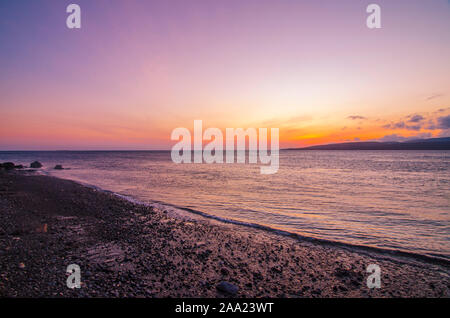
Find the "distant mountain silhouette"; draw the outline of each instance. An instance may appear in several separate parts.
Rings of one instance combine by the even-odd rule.
[[[441,138],[419,139],[400,142],[353,142],[341,143],[322,145],[313,146],[302,148],[290,148],[287,150],[450,150],[450,137]]]

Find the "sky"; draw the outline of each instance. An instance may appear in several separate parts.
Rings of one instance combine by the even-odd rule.
[[[331,0],[201,0],[82,0],[26,1],[0,0],[0,150],[51,150],[170,149],[176,142],[170,140],[171,131],[180,126],[193,130],[193,120],[202,120],[204,128],[280,128],[280,147],[298,147],[336,142],[374,140],[397,141],[418,138],[450,136],[450,0],[397,0],[393,1]],[[368,29],[366,8],[371,2],[381,6],[382,29]],[[81,29],[68,29],[66,8],[71,2],[81,6]]]

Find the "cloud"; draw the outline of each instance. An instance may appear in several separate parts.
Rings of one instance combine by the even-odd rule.
[[[366,117],[358,115],[350,115],[352,116],[348,116],[347,119],[356,120],[363,120],[367,119]]]
[[[450,110],[450,107],[446,107],[448,108],[441,108],[436,111],[438,113],[444,112],[448,110]]]
[[[434,121],[430,119],[428,122],[428,125],[424,128],[430,130],[434,130],[439,129],[435,122]]]
[[[427,102],[429,100],[431,100],[445,96],[442,94],[434,94],[426,98]]]
[[[420,122],[420,121],[424,120],[424,117],[420,115],[413,115],[409,120],[409,122],[416,123]]]
[[[448,116],[439,117],[437,120],[438,124],[438,128],[443,129],[450,129],[450,115],[446,115]]]
[[[387,135],[379,139],[378,140],[378,141],[385,142],[393,142],[404,141],[406,138],[402,136],[400,136],[396,134],[390,134],[392,135]]]
[[[387,129],[393,129],[391,130],[400,129],[413,130],[417,131],[421,129],[421,125],[420,124],[414,125],[408,125],[403,121],[401,121],[399,122],[387,124],[382,126],[382,128]]]
[[[400,142],[417,139],[423,139],[432,137],[432,134],[430,133],[422,133],[414,136],[406,137],[399,135],[395,134],[387,135],[379,139],[378,140],[378,141],[385,142]]]

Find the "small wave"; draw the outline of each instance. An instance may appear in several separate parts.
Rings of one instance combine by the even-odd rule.
[[[370,246],[354,244],[330,240],[317,238],[306,236],[291,232],[274,228],[264,225],[236,220],[217,216],[193,209],[187,207],[183,207],[159,201],[152,201],[152,203],[148,203],[140,201],[130,196],[106,190],[102,190],[135,204],[156,208],[169,214],[170,215],[178,217],[186,217],[186,212],[206,218],[221,222],[239,226],[243,226],[276,234],[281,236],[293,238],[299,241],[305,241],[317,244],[339,247],[353,251],[366,252],[374,252],[385,256],[400,257],[405,257],[440,265],[448,267],[450,266],[450,260],[444,255],[437,254],[429,255],[420,254],[396,249],[388,249]]]
[[[199,215],[203,217],[215,220],[220,222],[249,227],[256,229],[261,230],[296,239],[299,241],[306,241],[318,244],[342,247],[353,251],[356,250],[368,252],[373,252],[391,256],[407,257],[432,263],[441,265],[450,266],[450,260],[445,255],[433,254],[432,256],[395,249],[386,249],[377,247],[362,245],[348,243],[324,239],[312,237],[274,228],[264,225],[235,220],[216,216],[200,211],[189,208],[170,205],[171,204],[164,203],[165,205]]]

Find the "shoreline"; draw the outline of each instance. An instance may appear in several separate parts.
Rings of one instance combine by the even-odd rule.
[[[449,266],[395,255],[380,255],[374,251],[351,250],[334,244],[324,244],[300,238],[280,237],[262,230],[219,221],[178,219],[154,208],[133,203],[111,192],[94,189],[76,182],[49,176],[25,175],[0,171],[0,247],[0,280],[0,296],[5,297],[124,297],[258,297],[450,297]],[[71,263],[80,264],[83,287],[78,290],[70,290],[65,285],[66,276],[65,267]],[[366,266],[373,263],[379,264],[383,273],[381,289],[368,289]],[[217,286],[223,281],[229,282],[239,289],[236,293],[225,292]],[[46,231],[41,230],[46,223]]]
[[[152,203],[147,203],[128,195],[121,194],[110,190],[104,189],[95,185],[75,180],[57,177],[47,173],[41,174],[43,175],[58,179],[71,181],[83,186],[113,195],[137,205],[142,205],[149,208],[155,208],[154,203],[163,206],[163,210],[168,208],[178,210],[168,214],[171,216],[195,221],[202,220],[214,221],[220,224],[230,224],[239,227],[248,227],[257,231],[265,231],[277,235],[290,238],[299,241],[308,241],[315,244],[333,246],[361,253],[376,253],[383,257],[388,257],[409,259],[413,261],[420,261],[450,267],[450,260],[443,255],[436,255],[434,256],[396,249],[390,249],[373,246],[353,244],[354,243],[336,241],[308,236],[264,225],[220,217],[212,214],[186,207],[180,206],[165,202],[159,201],[152,201]],[[38,169],[36,172],[40,172]]]

